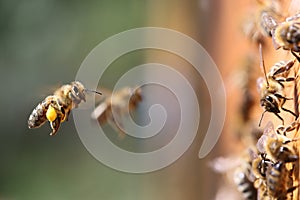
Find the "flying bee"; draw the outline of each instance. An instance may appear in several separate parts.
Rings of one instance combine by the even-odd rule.
[[[285,50],[290,50],[296,52],[300,52],[300,13],[299,13],[294,16],[288,18],[283,22],[277,25],[275,29],[274,30],[273,38],[273,42],[275,49],[279,49],[281,47]]]
[[[275,133],[274,127],[272,123],[270,121],[266,126],[263,134],[260,138],[257,143],[257,148],[260,153],[265,154],[270,157],[271,161],[274,162],[281,161],[285,163],[291,163],[297,161],[299,157],[298,156],[295,149],[294,148],[291,144],[291,142],[297,141],[297,138],[292,140],[287,137],[283,135],[279,134],[279,132]]]
[[[57,132],[61,123],[67,120],[70,113],[72,109],[77,108],[82,101],[86,102],[86,97],[85,92],[87,91],[94,92],[98,94],[102,94],[101,93],[94,91],[89,90],[84,87],[83,84],[77,81],[75,81],[68,84],[64,85],[57,89],[54,94],[47,97],[34,109],[29,117],[28,121],[28,125],[29,129],[41,127],[47,120],[51,123],[50,124],[52,131],[49,135],[54,136]]]
[[[260,90],[261,99],[260,100],[260,105],[264,108],[264,112],[262,113],[259,125],[260,127],[265,112],[271,112],[275,114],[282,122],[284,125],[284,120],[279,114],[281,109],[293,115],[297,118],[298,116],[293,112],[283,107],[286,101],[287,100],[291,100],[291,98],[287,98],[284,89],[284,82],[294,81],[295,77],[288,77],[290,70],[294,65],[295,61],[294,60],[277,62],[270,70],[267,74],[266,71],[263,58],[262,50],[262,47],[263,46],[259,45],[260,59],[260,65],[263,70],[265,77],[265,79],[261,77],[257,80],[258,89]]]
[[[91,117],[93,120],[97,120],[101,125],[107,123],[116,131],[122,136],[125,134],[122,128],[122,117],[129,114],[128,112],[135,110],[138,104],[138,103],[142,101],[142,92],[141,88],[135,88],[125,87],[106,97],[104,101],[100,105],[96,107],[94,111],[92,112]]]

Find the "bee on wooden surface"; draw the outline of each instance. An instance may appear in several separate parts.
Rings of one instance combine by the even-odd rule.
[[[287,196],[293,192],[297,187],[293,185],[293,179],[292,177],[293,169],[288,169],[285,161],[281,160],[274,162],[266,157],[268,155],[263,153],[256,157],[252,162],[252,171],[256,179],[255,184],[254,184],[258,191],[258,199],[287,199]],[[289,160],[289,162],[294,162],[297,160]]]
[[[255,177],[254,186],[257,190],[257,199],[262,200],[267,199],[265,200],[269,199],[269,194],[268,196],[266,181],[267,177],[267,173],[268,169],[273,163],[272,161],[267,158],[266,159],[266,154],[261,154],[259,155],[255,154],[255,156],[252,156],[252,172]]]
[[[277,62],[270,70],[267,74],[266,71],[263,58],[262,50],[262,47],[263,46],[259,45],[260,59],[260,65],[263,70],[265,77],[261,77],[257,80],[258,90],[259,88],[261,98],[260,101],[261,106],[264,108],[264,112],[262,113],[259,125],[260,127],[265,112],[271,112],[275,114],[282,122],[284,125],[284,119],[278,114],[281,112],[280,109],[288,112],[293,115],[297,118],[298,116],[293,112],[283,107],[286,101],[287,100],[291,100],[291,98],[287,98],[284,89],[284,82],[294,81],[295,77],[288,77],[290,70],[294,65],[295,61],[294,60]]]
[[[125,134],[122,128],[122,117],[129,114],[128,112],[135,110],[138,104],[138,103],[142,101],[142,92],[141,88],[135,88],[125,87],[108,96],[105,98],[104,102],[100,103],[100,105],[96,107],[94,111],[92,112],[91,117],[93,120],[97,120],[101,125],[107,123],[116,131],[122,136]],[[112,108],[114,111],[116,112],[112,112]]]
[[[298,156],[296,151],[292,145],[291,146],[291,142],[297,141],[297,139],[292,140],[285,136],[275,132],[273,124],[269,122],[266,127],[263,134],[256,144],[257,148],[260,153],[265,154],[275,163],[276,162],[281,161],[285,163],[293,162],[297,161],[299,157]]]
[[[300,52],[300,13],[299,13],[294,16],[288,18],[283,22],[277,25],[275,29],[274,30],[273,38],[273,42],[275,49],[278,49],[282,47],[285,50],[290,50],[296,52]]]
[[[41,126],[48,120],[50,124],[52,131],[50,134],[52,136],[56,134],[59,128],[61,123],[68,119],[68,117],[72,109],[77,108],[82,101],[86,101],[86,97],[85,92],[88,91],[94,92],[98,94],[102,94],[101,93],[94,91],[89,90],[84,87],[83,84],[77,81],[75,81],[68,84],[64,85],[57,89],[54,94],[47,97],[34,109],[29,117],[28,122],[28,126],[31,130],[31,128],[37,128]]]
[[[266,183],[268,195],[273,198],[276,199],[280,199],[285,200],[283,199],[288,199],[288,195],[291,194],[292,196],[292,192],[299,186],[293,186],[293,181],[291,171],[286,168],[285,162],[281,161],[278,161],[268,168],[267,175]]]
[[[252,159],[252,171],[254,175],[257,179],[260,179],[265,180],[266,178],[267,171],[268,167],[272,165],[273,162],[265,156],[267,155],[263,153],[259,155],[254,156],[256,157]]]

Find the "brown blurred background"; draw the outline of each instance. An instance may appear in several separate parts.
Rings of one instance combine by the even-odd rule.
[[[214,199],[220,182],[220,175],[214,174],[207,164],[215,156],[231,154],[239,149],[237,139],[228,131],[235,122],[236,106],[239,102],[238,93],[231,84],[233,71],[238,68],[249,49],[249,45],[239,26],[249,6],[249,1],[191,0],[186,1],[178,0],[147,0],[110,1],[106,0],[96,1],[77,1],[31,0],[22,2],[16,1],[0,0],[0,7],[0,53],[0,75],[2,96],[0,108],[2,112],[0,150],[1,163],[0,168],[0,199],[124,199],[153,200]],[[199,132],[192,145],[182,157],[170,166],[158,171],[146,174],[128,174],[116,171],[103,165],[92,157],[85,149],[76,133],[72,119],[63,124],[57,136],[50,138],[48,124],[37,130],[29,130],[26,123],[31,110],[47,95],[51,93],[53,87],[73,80],[81,63],[88,53],[100,42],[113,35],[126,30],[144,26],[153,26],[169,28],[182,32],[199,42],[208,52],[216,63],[224,79],[227,91],[227,118],[223,134],[213,151],[204,159],[198,159],[198,153],[209,122],[205,120],[200,122]],[[202,119],[208,119],[210,102],[205,84],[200,76],[190,76],[194,71],[184,60],[172,54],[154,51],[138,51],[124,56],[116,61],[106,72],[107,79],[100,80],[103,87],[112,88],[115,82],[121,75],[132,67],[147,61],[153,61],[166,64],[179,70],[187,77],[192,77],[190,81],[199,97]],[[129,146],[133,144],[125,140]],[[108,132],[114,130],[107,128]]]

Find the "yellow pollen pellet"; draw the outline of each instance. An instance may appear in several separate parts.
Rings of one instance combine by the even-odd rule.
[[[46,116],[49,121],[52,122],[57,118],[57,114],[54,108],[50,105],[46,113]]]

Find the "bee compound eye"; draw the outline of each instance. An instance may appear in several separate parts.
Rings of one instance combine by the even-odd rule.
[[[267,95],[266,100],[272,103],[273,102],[273,98],[270,96],[268,96]]]
[[[78,95],[79,91],[77,86],[73,86],[73,90],[76,95]]]

